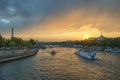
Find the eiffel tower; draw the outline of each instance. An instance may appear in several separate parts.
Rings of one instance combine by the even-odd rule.
[[[11,37],[11,41],[14,37],[14,28],[12,26]]]

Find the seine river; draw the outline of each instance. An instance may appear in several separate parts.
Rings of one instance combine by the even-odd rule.
[[[0,80],[120,80],[120,55],[118,54],[106,52],[95,52],[98,54],[99,58],[99,60],[95,61],[85,60],[87,59],[82,58],[75,54],[76,49],[72,48],[63,48],[57,47],[55,48],[48,48],[44,50],[39,50],[39,52],[34,56],[22,59],[19,60],[2,63],[0,63]],[[54,50],[58,53],[54,56],[53,56],[49,53],[53,50]]]

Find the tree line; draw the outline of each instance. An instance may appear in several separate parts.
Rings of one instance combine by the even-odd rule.
[[[118,38],[106,38],[102,40],[92,39],[94,40],[88,39],[87,39],[80,41],[75,41],[72,43],[76,44],[79,44],[89,46],[97,46],[110,47],[119,47],[120,49],[120,37],[116,37]]]
[[[7,39],[3,38],[1,34],[0,35],[0,47],[31,47],[36,44],[36,41],[33,39],[28,40],[24,40],[21,38],[14,37],[11,39]]]

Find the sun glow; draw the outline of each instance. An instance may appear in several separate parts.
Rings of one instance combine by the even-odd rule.
[[[85,35],[84,38],[85,39],[91,38],[90,37],[89,35]]]

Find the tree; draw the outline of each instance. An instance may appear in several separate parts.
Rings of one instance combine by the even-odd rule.
[[[23,45],[23,40],[21,38],[17,38],[15,37],[11,40],[15,43],[15,47],[16,46],[22,47]]]
[[[4,46],[4,42],[5,40],[0,33],[0,47],[3,47]]]
[[[28,41],[23,41],[23,46],[26,47],[31,48],[32,46],[32,44]]]
[[[37,42],[33,39],[30,39],[29,42],[33,45],[37,44],[35,43]]]
[[[5,45],[5,47],[10,47],[10,42],[11,40],[10,39],[6,39],[4,43]]]
[[[15,47],[16,46],[14,41],[10,41],[10,44],[9,42],[10,47]]]

